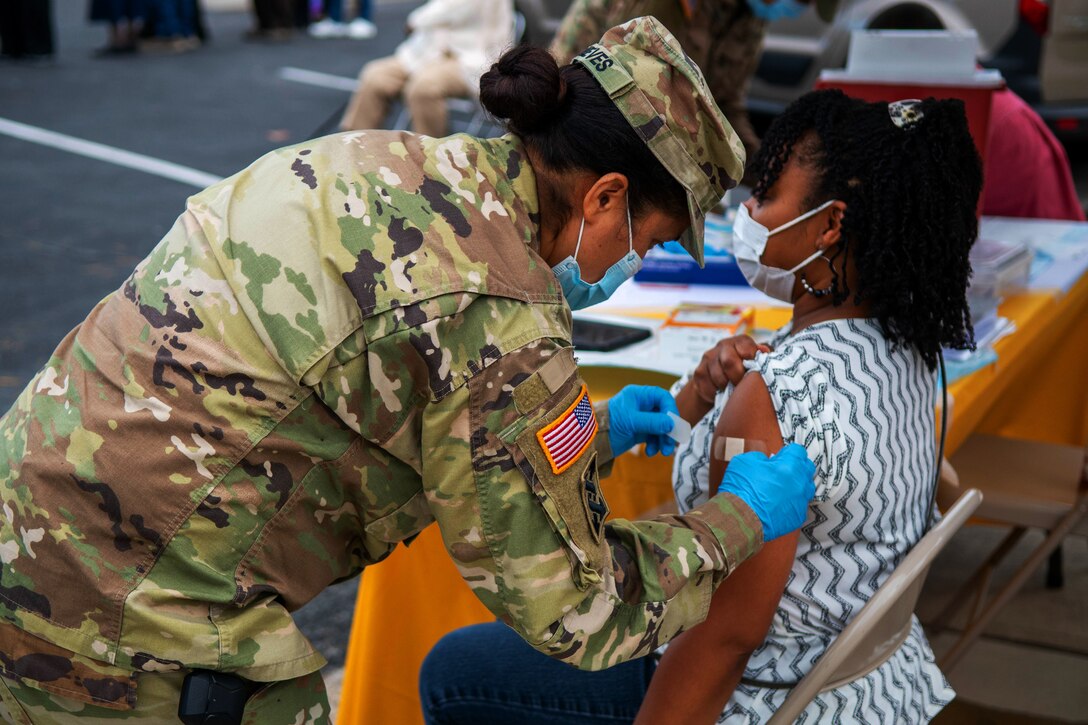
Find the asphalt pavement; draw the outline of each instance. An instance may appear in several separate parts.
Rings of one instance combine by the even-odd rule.
[[[186,167],[213,177],[231,175],[271,149],[303,140],[337,112],[349,95],[343,90],[283,79],[284,67],[327,74],[340,79],[352,79],[367,60],[389,54],[402,38],[406,14],[416,3],[378,3],[374,17],[382,31],[374,40],[316,40],[303,36],[285,43],[246,43],[241,36],[252,23],[246,12],[211,12],[206,15],[212,42],[188,54],[92,58],[92,51],[105,43],[105,27],[86,23],[87,0],[54,0],[59,54],[55,62],[41,65],[0,62],[0,118]],[[0,410],[6,409],[62,338],[104,296],[113,291],[168,230],[197,186],[5,135],[0,128]]]

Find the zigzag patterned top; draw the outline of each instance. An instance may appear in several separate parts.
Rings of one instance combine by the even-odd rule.
[[[874,319],[819,322],[790,337],[789,325],[775,334],[772,354],[761,354],[746,367],[761,374],[771,395],[784,441],[803,444],[815,464],[817,495],[799,539],[797,556],[766,640],[750,657],[744,679],[784,684],[784,689],[740,684],[718,722],[757,723],[768,719],[789,694],[788,685],[798,682],[925,532],[935,471],[935,377],[912,349],[894,349]],[[865,677],[816,698],[798,722],[926,722],[955,696],[937,666],[917,619],[908,639],[886,663]],[[712,432],[733,390],[720,392],[712,411],[693,428],[691,440],[676,453],[673,486],[682,513],[706,500]]]

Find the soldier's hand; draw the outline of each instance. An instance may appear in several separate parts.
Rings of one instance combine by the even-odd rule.
[[[730,462],[717,492],[729,492],[742,499],[757,515],[763,527],[764,541],[770,541],[799,528],[807,518],[808,506],[815,493],[814,480],[815,468],[802,445],[789,444],[771,458],[760,452],[748,452],[735,457]]]
[[[658,452],[670,456],[675,449],[675,442],[666,435],[673,429],[673,422],[668,413],[678,413],[675,401],[667,391],[654,386],[628,385],[608,401],[610,424],[608,435],[613,454],[617,456],[640,443],[645,443],[647,455],[654,455]]]
[[[717,392],[723,390],[730,384],[737,385],[745,374],[744,361],[754,359],[757,352],[770,352],[771,348],[764,344],[758,344],[748,334],[723,339],[703,355],[690,380],[698,399],[709,406],[713,405]]]

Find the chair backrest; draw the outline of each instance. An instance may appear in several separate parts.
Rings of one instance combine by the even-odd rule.
[[[981,503],[982,495],[977,489],[968,489],[943,517],[912,549],[900,564],[828,648],[813,668],[797,685],[771,719],[768,725],[781,725],[794,722],[817,694],[863,676],[887,659],[891,652],[898,648],[910,630],[913,611],[930,565],[937,555]]]

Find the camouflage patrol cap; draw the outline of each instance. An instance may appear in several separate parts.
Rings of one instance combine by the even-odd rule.
[[[716,104],[698,67],[684,52],[676,38],[655,18],[646,16],[630,20],[607,31],[598,43],[590,46],[572,61],[585,67],[598,82],[654,155],[687,192],[691,226],[678,240],[699,264],[703,265],[704,216],[719,203],[726,190],[736,185],[744,172],[745,154],[741,141]]]

